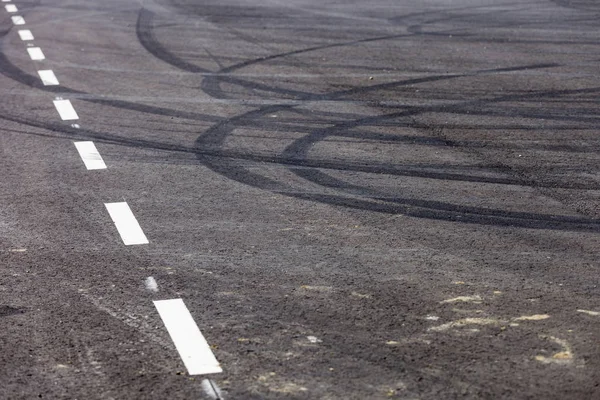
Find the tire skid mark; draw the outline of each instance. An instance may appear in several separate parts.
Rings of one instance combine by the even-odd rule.
[[[501,212],[473,207],[458,206],[446,203],[407,199],[374,199],[387,202],[401,202],[406,204],[394,204],[373,203],[369,200],[322,194],[298,193],[291,187],[255,174],[250,175],[241,167],[232,167],[228,164],[223,166],[217,162],[210,161],[209,166],[246,184],[248,180],[283,195],[335,205],[341,205],[353,209],[366,209],[382,213],[396,214],[400,213],[415,217],[440,219],[488,225],[513,226],[542,229],[596,231],[600,229],[600,221],[580,218],[522,213]],[[96,140],[97,141],[135,147],[152,148],[158,150],[185,152],[193,154],[206,165],[207,159],[239,159],[263,162],[271,162],[279,164],[290,160],[274,159],[270,156],[257,157],[242,153],[230,152],[215,150],[203,150],[145,140],[127,139],[114,135],[82,129],[72,129],[60,124],[38,123],[24,119],[4,116],[0,116],[2,118],[42,128]],[[292,160],[297,165],[307,165],[306,160]],[[343,171],[348,168],[347,164],[342,164],[337,167]]]
[[[512,226],[540,229],[587,231],[600,231],[600,221],[592,219],[517,212],[507,212],[476,207],[469,207],[440,202],[414,199],[380,198],[365,196],[356,198],[316,193],[299,193],[292,187],[257,174],[246,173],[246,169],[229,163],[223,164],[217,160],[245,160],[255,162],[281,164],[286,162],[301,166],[306,166],[306,160],[295,160],[275,159],[267,155],[259,157],[242,152],[193,148],[147,140],[125,138],[102,132],[98,132],[83,128],[75,129],[59,123],[42,123],[21,118],[0,115],[0,118],[44,129],[67,134],[69,138],[88,139],[101,143],[114,144],[131,147],[187,153],[195,156],[198,161],[244,184],[250,179],[252,183],[282,195],[334,205],[340,205],[352,209],[364,209],[387,214],[403,214],[409,216],[487,225]],[[342,170],[347,170],[347,164],[335,165],[331,162],[330,166]]]
[[[472,208],[443,203],[399,198],[391,199],[358,185],[349,184],[314,169],[354,170],[360,172],[450,180],[521,185],[544,188],[544,184],[521,178],[493,178],[423,170],[400,168],[387,164],[362,166],[349,163],[307,159],[307,150],[319,142],[333,136],[345,136],[342,132],[352,128],[368,125],[378,126],[380,122],[397,118],[409,118],[428,112],[444,112],[477,114],[473,109],[485,104],[532,99],[539,100],[540,96],[553,96],[580,93],[598,93],[598,87],[573,91],[550,91],[527,94],[511,94],[490,99],[480,99],[455,105],[420,107],[407,107],[403,110],[392,114],[338,123],[331,127],[314,131],[288,146],[282,156],[258,155],[218,150],[226,136],[232,133],[236,126],[254,122],[269,113],[293,110],[294,106],[268,106],[228,119],[219,118],[193,113],[176,111],[117,100],[85,99],[90,102],[163,115],[177,115],[186,118],[219,122],[198,138],[194,149],[157,143],[152,141],[133,141],[115,137],[105,139],[123,145],[140,146],[173,151],[182,151],[195,154],[200,162],[212,169],[237,181],[290,196],[349,207],[381,212],[401,212],[420,217],[476,223],[531,227],[532,221],[518,222],[518,218],[530,218],[538,222],[535,226],[542,229],[547,222],[550,229],[565,229],[564,224],[588,225],[593,230],[597,229],[597,220]],[[219,83],[223,81],[266,91],[302,97],[307,96],[307,100],[330,99],[401,86],[469,76],[556,67],[556,64],[537,64],[480,71],[469,74],[460,74],[410,79],[325,94],[313,94],[252,83],[241,79],[224,76],[206,76],[203,81],[203,89],[214,97],[223,98]],[[320,186],[355,192],[363,195],[360,199],[324,194],[299,194],[291,187],[248,171],[242,166],[230,164],[236,160],[267,162],[289,166],[290,171],[300,177]],[[162,47],[153,33],[154,13],[143,8],[139,14],[136,29],[140,42],[151,54],[180,69],[195,73],[207,73],[208,71],[178,58]],[[399,38],[407,34],[379,37],[345,43],[331,44],[250,60],[223,69],[217,73],[227,73],[257,63],[310,51],[371,41]],[[45,90],[73,93],[81,93],[67,88],[43,88],[38,79],[23,73],[0,54],[0,65],[9,67],[2,69],[2,73],[26,84]],[[436,216],[426,213],[414,212],[413,207],[420,207],[434,212]],[[462,145],[446,141],[447,145],[460,150]],[[526,114],[519,116],[541,118],[536,114]],[[564,121],[569,116],[555,116],[557,120]],[[504,171],[514,176],[514,172],[504,166]],[[476,215],[465,219],[463,213]],[[548,187],[557,187],[556,182],[551,182]],[[589,117],[590,121],[595,122],[599,118]],[[93,134],[102,138],[102,132]],[[581,121],[581,117],[573,117],[574,120]],[[546,119],[554,117],[543,114]],[[430,140],[441,140],[433,136]],[[384,206],[380,202],[391,203]],[[490,115],[489,111],[481,115]],[[573,188],[572,184],[564,187]]]
[[[168,108],[146,105],[122,100],[106,99],[98,99],[82,98],[82,100],[92,103],[99,104],[121,109],[125,109],[149,114],[181,118],[200,121],[217,122],[223,119],[213,115],[201,114],[194,112],[173,110]],[[88,93],[83,92],[72,89],[63,85],[57,86],[44,86],[38,77],[25,73],[11,62],[6,56],[3,51],[0,51],[0,73],[9,78],[17,82],[38,90],[59,94],[76,94],[87,95]]]
[[[504,73],[558,67],[556,63],[547,63],[478,71],[474,73],[427,77],[388,83],[326,94],[304,94],[298,91],[292,92],[277,88],[271,88],[265,85],[248,82],[242,79],[218,75],[205,76],[201,87],[205,93],[217,98],[227,98],[220,87],[220,83],[236,84],[250,89],[299,96],[304,100],[332,99],[350,95],[362,94],[368,91],[384,90],[402,86],[485,74]],[[484,104],[493,104],[551,96],[569,94],[569,91],[548,91],[545,93],[523,94],[511,94],[489,99],[480,99],[448,106],[408,107],[407,111],[398,113],[392,117],[412,117],[428,112],[447,112],[471,114],[477,114],[476,110]],[[286,107],[265,107],[230,119],[210,129],[197,140],[197,147],[219,147],[227,136],[233,132],[233,125],[280,111],[291,110],[293,106]],[[214,161],[203,157],[208,167],[237,181],[261,188],[291,195],[294,190],[236,165],[217,165]],[[289,145],[283,154],[284,158],[307,159],[307,151],[317,143],[329,137],[339,135],[341,131],[360,126],[363,121],[343,122],[328,128],[311,133]],[[360,186],[345,183],[322,172],[293,168],[291,172],[315,184],[340,190],[349,190],[366,194],[371,194],[369,189]],[[342,43],[315,47],[249,60],[219,70],[216,74],[226,74],[250,65],[306,52],[319,50],[332,47],[345,46],[350,43]],[[145,47],[153,54],[159,53],[159,58],[178,68],[183,62],[167,52],[163,52],[160,43],[156,43],[156,37],[152,35],[153,44],[145,40]],[[138,32],[151,30],[151,21],[154,15],[142,9],[138,21]],[[521,217],[527,213],[509,213],[498,210],[481,209],[482,213],[500,217],[515,215]],[[508,113],[529,118],[548,118],[547,114],[524,113],[521,109],[512,110]],[[524,186],[540,187],[544,185],[521,178],[519,183]],[[380,40],[408,35],[403,34],[375,38],[366,40]],[[561,121],[568,120],[570,116],[560,115],[554,118]],[[197,67],[184,66],[186,71],[197,71]],[[383,117],[374,117],[371,125],[375,125]],[[515,172],[506,167],[504,171],[514,176]],[[597,92],[596,88],[583,90],[585,92]],[[577,116],[571,119],[581,123],[581,117]],[[501,114],[484,111],[482,115]],[[321,199],[331,199],[331,196],[321,196]],[[548,219],[556,220],[556,216],[548,216]],[[369,210],[382,209],[379,205]],[[598,119],[593,117],[588,120],[595,122]],[[497,222],[504,226],[507,221]],[[454,209],[465,209],[456,205]],[[354,41],[353,44],[364,41]],[[424,205],[429,202],[419,202]],[[454,147],[460,149],[460,145]]]

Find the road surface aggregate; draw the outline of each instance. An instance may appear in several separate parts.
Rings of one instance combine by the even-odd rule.
[[[600,2],[592,0],[343,0],[2,0],[0,18],[0,399],[496,399],[600,399]],[[198,374],[157,308],[166,301],[180,299],[205,340]],[[115,216],[107,211],[126,202],[128,216]],[[223,372],[207,373],[213,355]],[[79,142],[93,142],[93,152],[79,152]]]

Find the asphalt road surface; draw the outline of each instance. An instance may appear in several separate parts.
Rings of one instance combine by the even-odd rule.
[[[0,19],[0,399],[600,399],[600,3],[595,0],[319,0],[1,0]]]

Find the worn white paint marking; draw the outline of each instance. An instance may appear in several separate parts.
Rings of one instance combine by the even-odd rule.
[[[102,158],[93,142],[89,141],[83,141],[81,142],[74,142],[74,146],[75,145],[85,165],[88,170],[94,170],[105,169],[107,168]]]
[[[104,203],[125,245],[136,245],[149,243],[139,224],[128,205],[125,201],[118,203]]]
[[[550,336],[539,336],[542,338],[555,343],[562,347],[562,351],[554,354],[550,357],[543,355],[539,355],[535,357],[536,360],[544,364],[554,364],[565,365],[573,363],[574,356],[570,344],[565,340],[556,337]]]
[[[75,120],[79,119],[77,114],[70,101],[68,100],[58,99],[60,100],[54,100],[53,102],[62,120]]]
[[[58,85],[59,85],[59,82],[57,78],[52,70],[39,70],[38,73],[42,81],[45,86]]]
[[[578,309],[577,312],[586,314],[592,316],[600,316],[600,312],[588,310],[580,309]]]
[[[315,336],[307,336],[308,341],[313,344],[320,343],[323,341]]]
[[[201,386],[205,394],[206,394],[209,399],[214,400],[222,400],[223,398],[222,392],[215,382],[209,379],[205,379],[201,382]]]
[[[146,289],[152,292],[157,292],[159,291],[157,282],[156,281],[154,277],[151,276],[147,278],[146,279],[144,282]]]
[[[449,299],[444,300],[439,303],[444,304],[462,302],[472,302],[477,304],[482,302],[482,298],[478,295],[473,295],[475,296],[461,296]]]
[[[222,369],[211,350],[209,345],[197,326],[182,299],[173,299],[169,300],[153,301],[164,323],[190,375],[221,373]]]
[[[31,48],[27,48],[27,50],[31,59],[35,61],[42,60],[46,59],[40,47],[32,47]]]
[[[12,13],[19,11],[15,4],[9,4],[4,6],[7,12]]]
[[[500,325],[506,322],[497,319],[491,318],[466,318],[462,319],[437,326],[432,327],[428,328],[428,331],[436,331],[438,332],[445,331],[451,328],[462,327],[469,325],[483,325],[481,326],[490,325]]]
[[[550,318],[550,315],[546,314],[537,314],[533,315],[527,315],[514,318],[512,319],[515,321],[537,321],[546,319]]]
[[[2,2],[10,2],[10,0],[2,0]]]
[[[19,30],[18,33],[22,41],[29,41],[34,40],[34,37],[30,30]]]
[[[25,23],[25,21],[23,17],[21,16],[12,16],[11,18],[14,25],[24,25]]]

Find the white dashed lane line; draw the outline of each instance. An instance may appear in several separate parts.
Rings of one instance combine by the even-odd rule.
[[[59,85],[59,82],[54,73],[52,70],[39,70],[38,73],[42,81],[45,86],[58,85]]]
[[[121,202],[119,203],[106,203],[105,205],[125,245],[134,245],[147,244],[149,243],[137,220],[126,202]]]
[[[107,167],[97,149],[94,143],[90,141],[84,141],[80,142],[74,142],[79,154],[88,170],[93,170],[106,169]]]
[[[45,56],[42,51],[41,48],[37,47],[29,47],[31,48],[27,48],[28,53],[31,59],[35,61],[44,60]]]
[[[34,40],[34,37],[30,30],[19,30],[18,33],[22,41],[29,41]]]
[[[197,375],[219,373],[223,372],[221,367],[211,350],[209,345],[196,324],[182,299],[165,300],[154,301],[154,304],[162,320],[173,341],[178,352],[190,375]]]
[[[23,17],[21,16],[12,16],[11,18],[14,25],[24,25],[25,23],[25,21]]]
[[[171,337],[180,356],[190,375],[196,375],[221,373],[222,369],[182,299],[153,301],[155,306],[167,330]],[[118,231],[125,245],[131,245],[148,244],[149,242],[129,206],[125,201],[117,203],[105,203],[106,208]],[[90,141],[81,141],[74,144],[84,164],[88,170],[98,170],[107,168],[94,143]],[[78,115],[70,101],[57,97],[53,102],[62,120],[75,120],[79,119]],[[38,70],[38,74],[44,86],[59,85],[59,81],[52,70]],[[26,50],[33,61],[45,60],[45,57],[40,47],[30,47]],[[152,277],[148,277],[145,282],[146,289],[153,292],[158,292],[158,286],[156,280]],[[35,38],[29,29],[17,31],[22,41],[31,41]],[[12,22],[16,25],[25,25],[25,19],[20,16],[12,16]],[[212,383],[209,390],[205,388],[205,392],[214,393],[220,399],[220,390]],[[13,13],[18,11],[17,7],[11,3],[5,6],[6,12]],[[202,387],[207,386],[212,382],[205,380]],[[2,0],[3,3],[10,0]]]
[[[58,99],[53,101],[54,104],[62,120],[75,120],[79,119],[78,115],[69,100]]]

